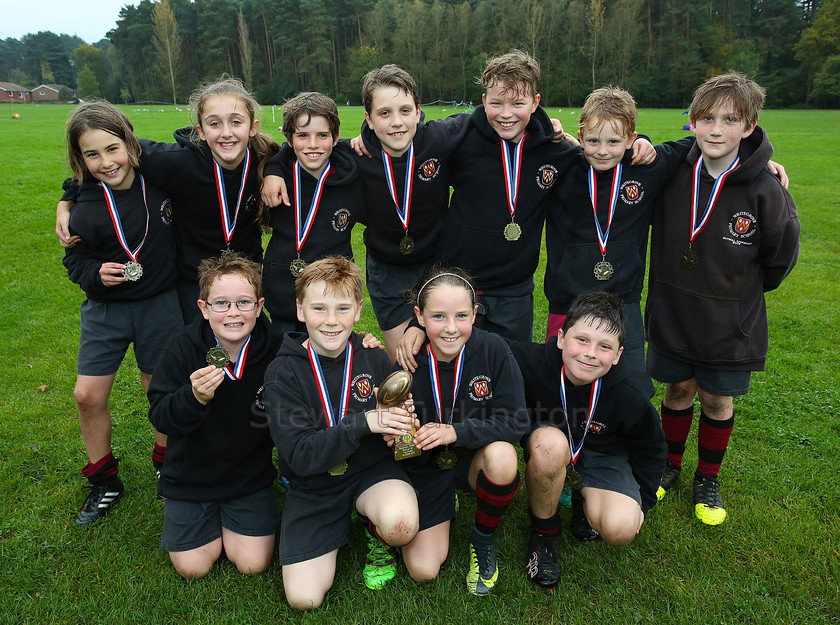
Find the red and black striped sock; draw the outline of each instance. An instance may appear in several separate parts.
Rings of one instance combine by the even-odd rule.
[[[734,423],[734,415],[727,420],[713,420],[701,411],[698,432],[698,464],[697,473],[703,476],[717,478],[732,432]]]
[[[506,510],[519,488],[521,483],[518,473],[513,481],[507,484],[496,484],[487,479],[483,471],[480,471],[476,481],[476,492],[477,504],[475,520],[475,528],[479,531],[488,535],[494,532]]]
[[[160,470],[162,467],[164,462],[166,450],[166,446],[164,445],[162,446],[155,441],[152,456],[153,464],[156,469]]]
[[[662,426],[665,436],[668,450],[667,459],[676,466],[681,467],[687,438],[691,429],[693,417],[693,406],[683,409],[678,410],[667,407],[663,402],[661,405],[661,418]]]
[[[531,523],[531,528],[533,532],[548,536],[555,536],[559,534],[562,526],[561,518],[557,510],[551,517],[543,519],[535,516],[533,512],[529,508],[529,512]]]
[[[119,468],[118,464],[119,460],[115,457],[112,451],[96,462],[87,464],[80,472],[88,479],[89,483],[96,485],[105,485],[112,481],[118,474]]]

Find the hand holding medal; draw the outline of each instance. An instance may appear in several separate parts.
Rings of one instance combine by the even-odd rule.
[[[215,391],[224,379],[224,369],[213,365],[209,365],[193,372],[190,376],[190,381],[193,394],[198,401],[204,406],[214,398]]]
[[[101,264],[99,271],[99,277],[105,287],[113,287],[125,283],[126,279],[124,276],[124,265],[120,263],[107,262]]]

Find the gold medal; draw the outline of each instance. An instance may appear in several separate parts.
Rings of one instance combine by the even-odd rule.
[[[614,275],[614,270],[612,264],[607,261],[603,260],[596,263],[594,267],[594,275],[596,279],[602,281],[608,280]]]
[[[680,258],[680,263],[681,267],[688,270],[692,270],[697,266],[699,259],[698,255],[692,249],[688,248],[682,254]]]
[[[408,255],[412,254],[415,248],[415,243],[413,239],[406,232],[405,236],[401,241],[399,245],[400,252],[404,255]]]
[[[206,358],[207,364],[214,366],[219,369],[222,369],[226,367],[230,361],[230,357],[227,350],[219,346],[212,347],[207,353]]]
[[[235,251],[231,249],[228,245],[225,249],[221,250],[220,258],[225,259],[231,256],[231,255],[235,254]]]
[[[437,457],[436,462],[437,466],[442,470],[449,470],[454,468],[457,463],[457,454],[452,450],[447,448],[440,452]]]
[[[305,261],[300,258],[297,258],[291,262],[290,267],[290,273],[296,278],[302,274],[307,265]]]
[[[507,241],[517,241],[520,237],[522,233],[521,227],[516,222],[512,221],[504,227],[504,236]]]
[[[143,269],[141,265],[137,262],[133,261],[128,261],[124,266],[123,276],[126,280],[131,281],[137,281],[143,274]]]
[[[328,471],[329,474],[333,476],[338,476],[342,475],[346,472],[348,468],[348,464],[347,460],[343,460],[335,466]]]
[[[583,485],[583,480],[581,475],[573,468],[568,470],[566,476],[565,480],[565,484],[569,486],[572,490],[580,490]]]

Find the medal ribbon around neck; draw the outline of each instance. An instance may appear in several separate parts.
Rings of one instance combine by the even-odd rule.
[[[440,381],[437,360],[434,354],[431,344],[428,344],[428,354],[430,373],[431,386],[437,414],[440,423],[444,423],[443,416],[443,409],[440,388]],[[451,426],[454,413],[454,408],[463,371],[463,359],[466,345],[464,345],[457,356],[453,381],[453,393],[452,404],[448,420],[446,424]]]
[[[413,175],[415,159],[414,155],[413,144],[411,144],[407,152],[406,173],[405,179],[404,194],[402,206],[398,200],[392,164],[390,155],[382,149],[382,155],[387,185],[391,196],[395,204],[398,216],[406,232],[408,229],[410,216],[411,200],[413,188]]]
[[[572,434],[572,428],[567,407],[565,388],[565,364],[561,369],[561,381],[560,388],[562,405],[567,418],[567,426],[569,434],[569,442],[571,454],[571,462],[574,467],[581,450],[596,408],[600,393],[602,378],[598,378],[592,383],[590,395],[588,414],[583,434],[577,445],[574,444]]]
[[[250,150],[246,150],[243,171],[234,214],[232,221],[231,220],[226,194],[222,168],[215,158],[213,160],[215,177],[223,228],[223,233],[228,246],[233,236],[237,221],[242,199],[244,193],[246,180],[250,169]]]
[[[707,205],[703,214],[698,223],[698,217],[697,212],[699,200],[699,185],[703,159],[701,155],[695,164],[693,170],[692,201],[691,224],[690,237],[689,241],[692,243],[708,222],[725,180],[728,175],[739,166],[741,159],[737,156],[731,165],[715,180]]]
[[[317,213],[326,178],[331,173],[331,167],[328,161],[319,177],[316,186],[305,222],[301,224],[302,218],[300,168],[300,164],[296,161],[293,166],[294,176],[295,221],[296,249],[299,254],[308,236]]]
[[[145,182],[142,176],[138,174],[140,178],[144,204],[146,212],[146,224],[143,238],[136,248],[132,251],[127,243],[115,200],[111,189],[104,182],[102,185],[108,210],[120,245],[132,261],[137,262],[138,255],[145,242],[148,231],[149,219],[149,214],[147,202]]]
[[[233,380],[237,380],[241,379],[244,369],[247,357],[248,347],[252,336],[249,334],[246,340],[240,349],[236,361],[235,366],[232,368],[230,364],[226,365],[224,370],[226,378]],[[215,337],[217,345],[221,347],[218,337]],[[235,305],[235,303],[231,302],[231,306]]]
[[[503,170],[505,181],[505,186],[508,206],[512,221],[515,216],[521,169],[522,149],[526,139],[524,135],[521,140],[515,145],[513,161],[512,163],[509,150],[506,140],[500,138],[502,157]]]
[[[602,231],[598,218],[597,195],[596,174],[594,168],[590,166],[588,177],[589,192],[592,203],[598,239],[599,248],[602,254],[605,255],[610,231],[619,193],[618,193],[621,181],[622,164],[618,163],[614,170],[610,197],[608,218],[606,230]]]
[[[348,339],[345,355],[345,364],[342,385],[339,414],[335,414],[332,407],[324,375],[320,363],[319,358],[310,341],[307,347],[311,367],[318,386],[319,393],[327,422],[329,428],[333,427],[346,415],[350,393],[350,380],[352,371],[353,349]]]

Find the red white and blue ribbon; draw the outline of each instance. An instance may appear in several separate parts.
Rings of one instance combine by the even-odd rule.
[[[575,445],[572,434],[572,428],[569,411],[567,407],[565,388],[565,365],[562,366],[561,373],[561,381],[560,388],[562,405],[567,418],[567,426],[569,434],[569,442],[571,454],[571,462],[574,467],[581,450],[596,408],[600,393],[602,378],[598,378],[593,382],[591,387],[588,414],[583,433],[579,442]]]
[[[443,410],[440,387],[440,381],[437,360],[434,354],[431,344],[428,344],[427,349],[429,364],[431,386],[437,414],[440,423],[444,423]],[[455,368],[453,379],[453,387],[452,404],[446,424],[451,425],[454,413],[454,408],[459,387],[463,371],[463,360],[466,344],[461,349],[456,359]]]
[[[401,206],[397,196],[395,181],[391,159],[389,154],[383,150],[382,155],[387,185],[391,196],[395,204],[398,216],[403,226],[404,230],[408,230],[410,215],[411,202],[413,187],[413,177],[415,159],[414,154],[413,144],[408,147],[407,156],[404,195],[403,201]]]
[[[353,353],[350,341],[348,340],[345,355],[345,367],[343,377],[339,410],[337,415],[333,410],[322,368],[318,356],[310,341],[307,345],[307,349],[312,370],[318,386],[319,393],[328,427],[333,427],[346,415],[350,395]]]
[[[590,166],[588,177],[589,192],[593,208],[596,228],[598,237],[599,248],[602,254],[605,255],[610,231],[619,193],[618,193],[621,181],[622,165],[623,164],[619,163],[614,169],[609,205],[609,210],[606,231],[602,230],[598,218],[596,174],[594,168]]]
[[[240,380],[243,374],[248,351],[249,344],[252,336],[249,334],[246,340],[240,349],[235,363],[233,367],[229,364],[224,369],[226,378],[233,380]],[[216,338],[217,345],[221,346],[217,336]],[[231,302],[230,305],[234,306],[235,302]]]
[[[299,254],[308,236],[317,213],[326,178],[330,174],[331,169],[329,161],[319,177],[305,222],[302,223],[302,209],[300,173],[300,164],[296,161],[293,167],[294,177],[295,221],[296,249]]]
[[[693,242],[708,222],[725,180],[728,175],[739,166],[741,159],[737,156],[730,166],[716,179],[714,184],[704,212],[702,216],[698,216],[699,191],[700,175],[703,160],[701,155],[695,164],[693,170],[692,202],[690,242]]]
[[[500,139],[506,193],[509,210],[512,219],[515,216],[521,169],[522,151],[526,138],[524,135],[523,138],[516,144],[512,161],[507,143],[504,139]]]
[[[138,174],[140,179],[144,204],[146,211],[146,224],[143,238],[135,249],[131,250],[126,240],[116,203],[112,190],[104,183],[102,185],[108,210],[120,245],[132,261],[137,262],[138,255],[145,242],[148,231],[149,219],[149,214],[147,202],[145,182],[142,176]]]
[[[222,167],[214,158],[213,162],[216,183],[225,242],[229,245],[234,233],[243,196],[250,167],[250,150],[246,150],[242,176],[233,218],[231,219],[226,193]]]

